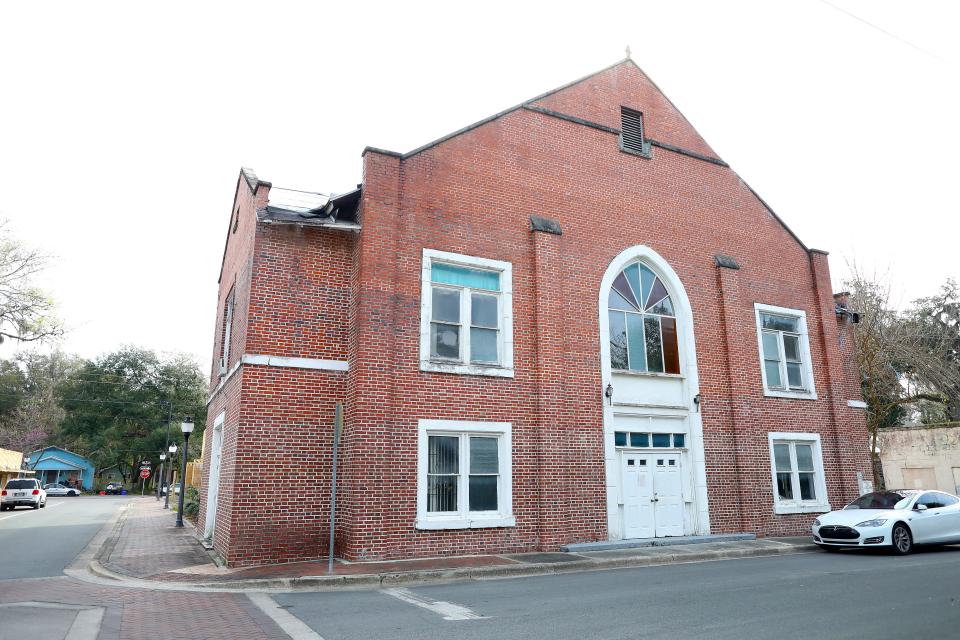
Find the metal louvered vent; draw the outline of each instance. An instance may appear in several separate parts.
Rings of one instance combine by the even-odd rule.
[[[644,137],[642,113],[626,107],[621,107],[621,132],[620,141],[621,149],[629,152],[646,155],[648,152],[644,144]]]

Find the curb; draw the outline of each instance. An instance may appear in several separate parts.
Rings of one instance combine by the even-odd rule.
[[[286,578],[268,578],[215,581],[162,581],[131,577],[113,570],[98,559],[91,560],[88,569],[94,576],[130,586],[160,590],[241,592],[258,591],[326,591],[375,588],[466,580],[489,580],[642,567],[800,554],[819,551],[815,544],[811,543],[754,549],[735,549],[694,553],[668,554],[656,556],[574,560],[560,563],[538,563],[480,567],[470,567],[434,570],[329,576],[306,576]]]

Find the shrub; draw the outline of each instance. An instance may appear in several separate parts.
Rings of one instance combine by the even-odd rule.
[[[183,515],[186,517],[195,518],[199,511],[199,492],[197,488],[192,486],[187,486],[185,495],[184,496],[184,506]]]

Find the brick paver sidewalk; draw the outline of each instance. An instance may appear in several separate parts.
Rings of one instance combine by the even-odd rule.
[[[245,588],[292,586],[289,581],[297,581],[300,586],[312,585],[365,584],[374,585],[391,581],[500,575],[519,575],[679,562],[802,552],[813,548],[808,539],[751,540],[571,553],[537,553],[465,556],[377,562],[335,562],[333,574],[328,574],[326,560],[230,569],[217,567],[200,545],[190,524],[181,529],[174,527],[175,513],[163,510],[161,504],[150,498],[133,499],[111,551],[101,554],[101,564],[110,571],[158,582],[230,587],[234,585]]]
[[[121,521],[119,535],[109,542],[100,559],[101,563],[113,571],[133,577],[142,578],[189,567],[215,566],[196,538],[194,526],[187,520],[182,528],[175,527],[176,511],[162,509],[163,502],[150,498],[133,498]]]

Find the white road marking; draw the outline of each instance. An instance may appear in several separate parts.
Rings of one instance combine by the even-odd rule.
[[[0,518],[0,522],[1,521],[22,515],[26,513],[30,513],[37,510],[29,509],[31,510],[23,510]],[[66,503],[60,502],[55,502],[53,503],[48,503],[43,509],[59,506]]]
[[[488,617],[476,613],[466,607],[445,601],[436,601],[414,593],[404,588],[391,588],[382,590],[383,593],[410,604],[429,610],[442,616],[444,620],[464,620],[483,619]]]
[[[293,640],[325,640],[302,621],[284,608],[280,608],[273,599],[265,593],[247,593],[248,598],[269,617]]]

